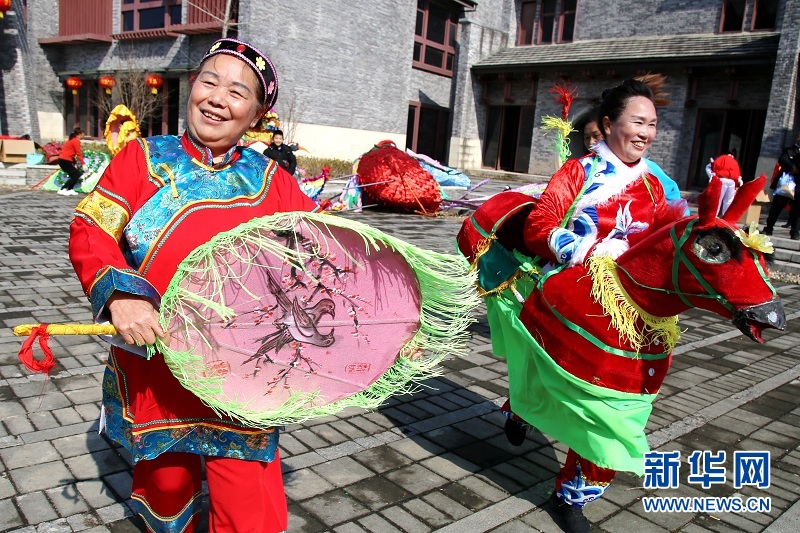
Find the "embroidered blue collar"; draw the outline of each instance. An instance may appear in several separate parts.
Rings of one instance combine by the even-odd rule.
[[[192,136],[189,130],[187,129],[181,139],[182,145],[190,155],[205,165],[216,168],[228,165],[234,162],[238,158],[239,154],[238,145],[233,146],[223,157],[221,162],[215,164],[213,161],[214,158],[210,149],[202,144]]]

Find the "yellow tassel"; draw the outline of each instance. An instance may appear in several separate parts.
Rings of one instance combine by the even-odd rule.
[[[662,345],[665,351],[672,351],[680,337],[680,330],[677,325],[679,317],[658,317],[648,314],[633,302],[620,283],[614,260],[608,256],[590,257],[588,264],[588,269],[593,281],[591,297],[603,307],[605,315],[610,317],[612,327],[618,331],[620,342],[628,342],[634,351],[639,352],[643,347],[655,344]]]
[[[161,167],[167,172],[171,187],[172,191],[172,198],[178,198],[179,194],[176,186],[173,173],[169,167],[165,163],[161,163]]]
[[[475,256],[474,260],[470,265],[470,270],[473,271],[478,268],[478,262],[479,258],[485,254],[490,248],[493,243],[496,239],[496,236],[493,234],[487,237],[482,239],[476,244],[475,249]]]
[[[571,123],[559,117],[551,116],[542,116],[542,130],[555,130],[561,134],[565,140],[571,132],[576,131],[572,127]]]
[[[89,324],[49,324],[46,329],[48,335],[115,335],[117,332],[113,325]],[[13,328],[14,336],[29,336],[34,328],[41,324],[22,324]]]
[[[494,296],[499,294],[503,292],[507,289],[514,287],[516,281],[522,274],[522,272],[518,270],[507,280],[503,282],[493,289],[487,290],[484,289],[478,285],[476,287],[479,296],[484,298],[490,296]]]
[[[524,304],[524,300],[516,289],[516,281],[526,275],[528,272],[519,269],[506,280],[493,289],[486,290],[476,284],[476,289],[480,297],[496,296],[508,289],[511,289],[517,299]],[[478,267],[478,260],[490,249],[492,245],[497,239],[496,234],[492,234],[482,239],[475,245],[475,260],[470,264],[469,271],[475,271]],[[528,274],[535,275],[540,273],[540,268],[533,267]]]

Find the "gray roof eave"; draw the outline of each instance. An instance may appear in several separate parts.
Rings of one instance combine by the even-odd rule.
[[[510,69],[568,66],[581,66],[638,63],[645,61],[649,63],[694,63],[708,61],[748,61],[776,57],[780,34],[775,32],[759,32],[715,35],[710,34],[649,37],[632,37],[574,42],[562,44],[523,46],[507,48],[473,65],[474,71],[494,71]]]

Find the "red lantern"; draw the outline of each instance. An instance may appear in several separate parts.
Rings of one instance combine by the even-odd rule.
[[[116,81],[114,77],[110,75],[105,75],[99,78],[99,85],[105,89],[106,94],[110,95],[114,86],[116,85]]]
[[[12,0],[0,0],[0,18],[4,18],[4,13],[11,9],[12,5]]]
[[[72,95],[78,95],[78,90],[82,87],[83,83],[81,79],[77,77],[73,76],[68,78],[65,82],[66,86],[72,90]]]
[[[147,75],[145,81],[147,86],[151,88],[152,95],[158,94],[158,90],[162,87],[163,83],[163,78],[157,74],[152,73]]]

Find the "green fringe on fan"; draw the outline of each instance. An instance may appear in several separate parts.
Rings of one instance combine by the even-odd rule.
[[[383,375],[364,391],[326,405],[316,406],[309,405],[317,395],[299,393],[292,396],[280,407],[270,412],[256,411],[238,398],[220,399],[222,378],[201,375],[205,367],[201,357],[189,351],[176,351],[158,340],[156,347],[182,385],[199,397],[220,416],[228,416],[252,427],[263,428],[300,422],[337,413],[347,407],[376,408],[390,396],[415,391],[418,382],[441,374],[438,363],[447,355],[465,356],[465,342],[468,336],[467,327],[474,322],[473,312],[481,301],[474,289],[476,277],[463,257],[424,250],[359,222],[323,214],[298,212],[255,219],[219,235],[193,251],[179,266],[177,272],[162,298],[160,321],[165,328],[178,316],[186,329],[194,329],[193,320],[182,301],[195,301],[212,310],[223,321],[233,318],[234,314],[222,297],[221,284],[235,282],[234,278],[212,268],[214,253],[224,249],[228,253],[241,255],[242,251],[268,249],[278,257],[284,257],[313,278],[312,274],[303,268],[304,261],[310,254],[286,247],[276,241],[258,235],[258,231],[288,230],[304,219],[321,229],[328,226],[355,230],[361,235],[367,252],[387,247],[397,252],[407,261],[417,278],[421,299],[420,327],[415,336],[401,349],[400,354],[410,354],[423,349],[425,354],[417,360],[401,355]],[[214,301],[191,294],[180,287],[180,281],[187,276],[202,280],[212,289],[207,293],[218,295]],[[243,262],[253,268],[262,268],[242,256]]]

